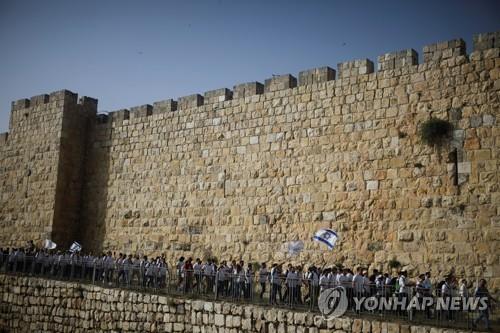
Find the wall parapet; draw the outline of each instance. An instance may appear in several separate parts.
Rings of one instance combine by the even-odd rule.
[[[178,106],[178,102],[172,99],[168,99],[166,100],[158,101],[153,103],[153,107],[154,113],[159,112],[167,112],[176,111]]]
[[[195,108],[203,105],[204,103],[204,98],[202,95],[198,94],[194,94],[190,95],[181,97],[178,98],[178,109],[184,109]]]
[[[473,50],[476,51],[481,51],[493,48],[500,48],[500,31],[495,32],[477,34],[473,35]]]
[[[461,39],[457,39],[446,41],[431,44],[423,47],[423,54],[424,62],[430,62],[432,61],[437,62],[453,57],[462,56],[466,55],[466,45],[464,40],[460,38]]]
[[[230,90],[226,88],[221,88],[214,90],[208,91],[204,93],[204,104],[211,104],[225,101],[230,100],[233,98],[233,92]]]
[[[6,132],[2,132],[4,133],[0,133],[0,144],[6,144],[8,140],[8,134],[10,133]]]
[[[264,88],[264,92],[272,92],[296,87],[297,85],[297,79],[293,76],[289,74],[283,74],[285,75],[280,75],[274,76],[271,78],[265,80]]]
[[[29,99],[25,98],[19,99],[11,103],[11,107],[12,111],[19,110],[59,101],[63,101],[68,104],[76,104],[80,105],[91,106],[97,108],[98,100],[87,96],[83,96],[78,99],[78,94],[65,89],[57,91],[46,94],[42,94],[33,96]]]
[[[390,70],[397,69],[409,66],[418,65],[418,53],[413,49],[408,49],[395,52],[387,53],[378,57],[378,71]]]
[[[299,86],[309,85],[311,84],[327,82],[335,79],[336,71],[328,66],[323,67],[315,68],[299,72]]]
[[[130,108],[130,113],[129,113],[131,118],[137,118],[151,116],[153,113],[153,106],[149,104],[146,104],[144,105],[133,107]]]
[[[233,88],[233,93],[234,91],[233,98],[235,99],[242,98],[254,95],[259,95],[264,93],[264,86],[262,83],[258,82],[247,82],[249,83],[244,83],[236,85]]]
[[[203,95],[195,94],[179,97],[177,101],[171,99],[155,102],[151,105],[130,108],[129,115],[122,112],[118,115],[110,115],[109,120],[114,121],[122,121],[130,117],[134,118],[148,116],[153,114],[195,108],[210,104],[217,103],[294,88],[298,86],[306,86],[334,80],[341,80],[370,74],[375,72],[374,62],[369,59],[359,59],[337,63],[337,71],[327,66],[300,71],[297,78],[290,74],[278,75],[266,79],[264,84],[256,81],[233,85],[233,89],[223,88],[207,91]],[[466,46],[464,40],[460,38],[431,44],[423,46],[423,53],[424,63],[435,64],[453,57],[466,56]],[[380,55],[377,59],[377,72],[383,72],[418,65],[418,52],[412,48]],[[12,111],[21,110],[55,101],[62,100],[76,104],[78,95],[68,90],[62,90],[51,93],[33,96],[29,99],[23,98],[12,102]],[[500,47],[500,31],[476,34],[473,38],[473,51],[482,51]],[[97,99],[83,96],[78,100],[78,104],[97,109]],[[95,119],[102,124],[108,121],[108,117],[101,114]]]
[[[372,61],[368,59],[360,59],[356,60],[343,62],[338,64],[338,78],[346,78],[353,77],[361,75],[373,73],[374,69],[374,65]]]

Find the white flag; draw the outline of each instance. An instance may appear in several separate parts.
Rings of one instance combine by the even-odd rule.
[[[57,246],[58,245],[54,242],[48,239],[45,239],[44,244],[44,248],[47,249],[51,250],[56,248]]]
[[[304,247],[304,243],[303,242],[299,240],[300,241],[293,241],[288,243],[288,253],[293,256],[297,255],[302,251]]]
[[[82,247],[79,243],[75,241],[71,246],[69,250],[71,253],[72,251],[72,253],[81,251]]]
[[[315,234],[313,238],[315,240],[327,245],[330,250],[334,249],[335,244],[338,239],[338,237],[336,232],[330,229],[319,229]]]

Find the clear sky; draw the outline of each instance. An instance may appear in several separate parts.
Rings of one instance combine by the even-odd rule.
[[[420,53],[423,45],[460,37],[464,38],[470,51],[472,44],[472,34],[500,30],[500,1],[467,0],[463,1],[313,1],[255,1],[218,0],[188,1],[116,1],[92,0],[78,1],[32,0],[0,0],[0,132],[7,131],[11,101],[63,89],[98,98],[100,111],[110,111],[206,91],[251,81],[263,81],[273,75],[290,73],[296,76],[300,70],[328,65],[335,68],[338,62],[361,58],[369,58],[375,62],[379,54],[412,47]]]

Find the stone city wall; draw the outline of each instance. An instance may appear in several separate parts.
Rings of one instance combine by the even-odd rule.
[[[151,254],[165,253],[171,261],[179,255],[243,259],[248,262],[265,261],[290,261],[304,263],[358,265],[387,269],[389,261],[396,260],[413,273],[431,270],[436,277],[453,270],[457,275],[472,278],[487,277],[493,291],[500,287],[499,243],[500,217],[499,163],[500,131],[498,126],[500,78],[499,33],[475,35],[473,52],[467,56],[464,41],[460,39],[424,46],[423,63],[419,65],[417,51],[410,49],[379,56],[377,66],[367,58],[338,64],[337,71],[324,67],[300,72],[297,79],[291,75],[275,76],[264,83],[252,82],[207,92],[95,116],[88,110],[90,122],[86,131],[61,127],[61,118],[73,115],[50,104],[13,106],[13,119],[42,108],[59,120],[53,120],[48,115],[36,123],[11,123],[11,131],[2,145],[0,219],[2,244],[17,245],[28,239],[41,239],[57,225],[55,216],[70,216],[68,227],[85,249]],[[446,119],[454,125],[453,138],[439,149],[423,144],[418,135],[420,125],[432,117]],[[30,162],[29,146],[40,152],[32,163],[39,165],[39,193],[24,198],[25,171]],[[339,232],[340,240],[333,252],[309,239],[321,227],[329,227]],[[66,159],[69,155],[83,169],[69,176],[64,173],[65,192],[55,191],[57,177]],[[303,240],[306,248],[298,257],[287,258],[282,244],[294,240]],[[72,198],[69,205],[60,205],[73,186],[82,196]],[[70,148],[80,138],[78,153]],[[65,154],[58,145],[67,138]],[[86,152],[83,159],[80,154],[83,146]],[[44,129],[53,133],[42,135]]]
[[[343,333],[454,333],[462,332],[454,329],[446,329],[345,317],[327,321],[316,314],[290,310],[213,301],[191,300],[124,290],[106,288],[82,284],[32,278],[9,276],[0,274],[0,329],[13,333],[22,332],[123,332],[259,332],[274,333],[295,332],[324,333],[328,332]]]

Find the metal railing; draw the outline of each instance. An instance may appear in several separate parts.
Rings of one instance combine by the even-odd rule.
[[[422,324],[442,327],[465,328],[474,328],[476,322],[479,327],[484,327],[484,310],[464,311],[439,310],[435,305],[456,294],[442,295],[439,289],[428,289],[412,286],[396,290],[395,285],[372,284],[353,285],[351,281],[341,283],[317,277],[313,279],[302,278],[295,274],[293,278],[284,274],[260,274],[243,270],[239,272],[223,267],[212,273],[206,273],[199,269],[191,270],[172,270],[165,264],[140,261],[136,264],[129,261],[118,263],[114,260],[89,259],[79,256],[70,257],[53,255],[49,256],[11,255],[1,254],[0,259],[0,272],[7,274],[14,274],[85,283],[114,288],[122,288],[168,295],[190,297],[211,300],[220,300],[282,307],[319,313],[318,300],[321,291],[332,287],[343,286],[346,292],[348,304],[346,315],[353,317],[371,317],[386,320],[398,320],[416,324]],[[408,303],[413,299],[421,302],[425,297],[432,297],[433,305],[423,308],[407,310]],[[496,329],[498,326],[498,313],[490,306],[486,311]]]

